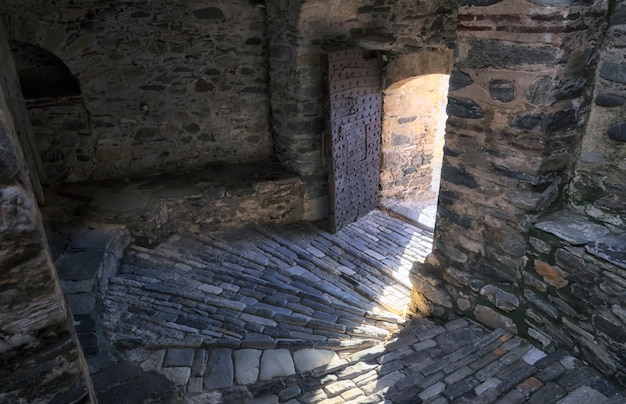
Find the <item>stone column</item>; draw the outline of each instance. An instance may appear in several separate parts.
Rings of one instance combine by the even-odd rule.
[[[449,93],[448,116],[434,250],[424,265],[416,265],[413,273],[415,306],[420,311],[440,315],[456,311],[473,317],[488,325],[523,332],[523,304],[518,297],[530,224],[541,214],[556,207],[572,174],[575,158],[579,152],[584,125],[588,116],[595,64],[595,55],[605,24],[607,5],[605,0],[586,2],[562,0],[464,0],[459,2],[456,52]]]
[[[88,371],[73,325],[73,319],[66,305],[57,274],[51,259],[36,200],[28,180],[28,170],[25,158],[18,140],[15,122],[28,122],[28,118],[18,115],[26,110],[17,84],[17,77],[3,27],[0,23],[0,286],[0,377],[0,402],[47,402],[55,399],[59,402],[76,402],[88,398],[96,402]],[[9,105],[21,105],[14,111]]]
[[[301,32],[303,1],[292,1],[276,0],[267,2],[270,72],[271,116],[271,128],[274,138],[275,153],[285,167],[300,175],[303,182],[302,189],[304,201],[304,220],[317,220],[328,216],[328,205],[326,172],[322,164],[321,141],[325,123],[320,51],[306,39]]]

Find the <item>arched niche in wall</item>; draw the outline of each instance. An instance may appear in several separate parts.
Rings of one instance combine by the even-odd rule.
[[[67,182],[75,182],[88,179],[93,171],[95,162],[93,142],[90,129],[89,116],[83,102],[80,84],[66,65],[57,56],[38,46],[18,41],[10,41],[11,50],[15,60],[20,83],[32,124],[36,146],[43,162],[48,184],[52,185]]]

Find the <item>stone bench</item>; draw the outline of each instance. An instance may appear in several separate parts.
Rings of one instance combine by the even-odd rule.
[[[82,200],[82,206],[72,208],[84,210],[82,216],[86,221],[121,224],[126,226],[138,244],[152,245],[180,229],[202,232],[219,230],[251,224],[283,224],[302,220],[303,204],[298,175],[287,172],[277,164],[265,163],[207,168],[201,171],[180,175],[159,176],[133,179],[107,180],[61,186],[49,191],[57,195],[47,197],[54,202],[60,197],[73,198],[75,204]],[[47,215],[49,221],[60,220],[53,210]]]

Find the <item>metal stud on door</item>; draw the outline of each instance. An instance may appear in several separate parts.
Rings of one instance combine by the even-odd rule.
[[[344,50],[327,54],[327,92],[329,109],[328,114],[329,122],[326,138],[329,167],[330,222],[331,230],[336,232],[344,226],[355,221],[359,218],[377,207],[379,185],[382,91],[381,75],[382,63],[379,53],[361,50]]]

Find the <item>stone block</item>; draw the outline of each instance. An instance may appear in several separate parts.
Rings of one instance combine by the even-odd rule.
[[[599,258],[603,259],[620,268],[626,270],[626,231],[619,234],[613,234],[591,240],[590,243],[585,246],[586,251]]]
[[[165,358],[163,364],[164,367],[191,367],[193,362],[194,356],[194,349],[168,349],[166,353]]]
[[[514,83],[510,81],[504,80],[492,80],[489,84],[489,90],[491,98],[499,101],[507,103],[513,101],[515,98],[515,90]]]
[[[188,367],[171,367],[167,368],[163,368],[161,371],[166,377],[177,385],[182,386],[187,385],[190,379],[191,369]]]
[[[485,112],[477,103],[472,100],[454,97],[448,97],[447,114],[461,118],[470,119],[480,119],[485,116]]]
[[[449,91],[455,91],[468,86],[474,82],[469,75],[461,70],[454,68],[450,76]]]
[[[312,349],[301,349],[293,353],[293,360],[295,365],[295,369],[299,372],[310,370],[323,366],[331,366],[339,361],[339,358],[335,352],[330,350]]]
[[[473,313],[477,320],[482,323],[490,327],[495,328],[502,328],[515,334],[517,334],[517,327],[513,321],[509,318],[488,307],[481,305],[477,305],[474,310]]]
[[[480,295],[484,296],[495,305],[499,309],[507,312],[511,312],[519,307],[519,300],[516,296],[497,287],[493,285],[486,285],[480,289]]]
[[[554,213],[536,223],[536,227],[544,231],[554,235],[574,245],[584,245],[594,240],[598,240],[610,233],[609,229],[606,227],[591,221],[587,218],[581,215],[571,212],[563,210]]]
[[[228,388],[233,386],[234,374],[234,367],[232,357],[232,349],[218,348],[211,351],[208,362],[206,374],[204,380],[204,387],[209,390]]]
[[[617,83],[626,84],[626,63],[620,63],[608,61],[602,64],[599,71],[599,75],[603,78]]]
[[[77,293],[79,294],[67,295],[66,298],[71,308],[73,314],[78,315],[91,313],[94,309],[96,304],[96,298],[94,294],[88,293]]]
[[[234,354],[235,366],[235,377],[238,384],[244,385],[256,382],[258,379],[260,368],[260,359],[262,352],[261,350],[251,349],[236,350]]]
[[[474,39],[470,41],[471,50],[466,60],[460,62],[459,65],[475,68],[482,68],[486,67],[497,68],[513,68],[525,65],[548,65],[552,66],[560,53],[558,48],[553,46],[536,46],[520,43],[507,42],[499,40],[485,39]]]
[[[104,251],[83,251],[81,252],[72,252],[65,257],[58,269],[59,276],[62,280],[69,281],[76,281],[96,279],[97,275],[103,264],[104,255]]]
[[[596,390],[588,386],[582,386],[577,389],[555,403],[560,404],[566,404],[589,403],[598,403],[606,401],[607,397],[602,394]]]
[[[289,351],[285,349],[277,349],[275,350],[268,350],[264,351],[261,357],[260,380],[271,380],[272,378],[289,376],[295,374],[295,369],[293,360]]]

